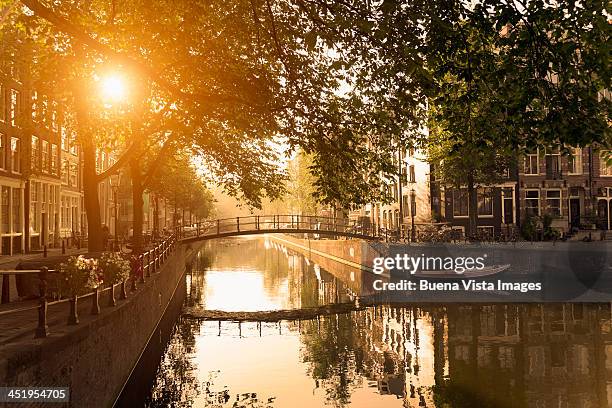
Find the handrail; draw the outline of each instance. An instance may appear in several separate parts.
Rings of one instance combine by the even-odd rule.
[[[285,214],[273,214],[269,215],[256,215],[200,221],[192,223],[187,223],[175,227],[175,233],[181,239],[197,240],[199,238],[211,238],[232,235],[253,234],[259,231],[266,232],[278,231],[291,233],[299,232],[330,235],[340,235],[359,238],[372,239],[388,239],[390,235],[394,236],[393,232],[370,223],[369,220],[313,215]]]
[[[91,315],[100,314],[100,294],[110,293],[109,306],[116,306],[115,289],[117,285],[121,285],[121,300],[127,299],[126,286],[126,281],[103,288],[97,288],[93,291],[85,294],[48,302],[47,297],[47,273],[60,273],[59,270],[42,267],[41,269],[25,270],[0,270],[1,275],[26,274],[39,274],[39,305],[6,310],[0,312],[0,316],[4,316],[32,310],[38,310],[38,326],[35,332],[35,339],[49,336],[49,330],[47,322],[47,315],[48,307],[70,302],[70,313],[68,317],[68,325],[78,324],[77,303],[79,299],[92,298],[92,304]],[[145,269],[146,277],[150,277],[151,273],[160,272],[162,266],[176,247],[177,238],[174,234],[142,254],[132,256],[132,269],[129,280],[132,282],[131,291],[137,291],[136,281],[138,278],[141,283],[145,283]],[[146,265],[143,263],[146,256]]]
[[[14,270],[0,270],[0,275],[10,275],[25,274],[40,273],[40,269],[28,270],[18,270],[12,269]],[[58,273],[59,271],[54,269],[50,269],[46,271],[49,273]]]

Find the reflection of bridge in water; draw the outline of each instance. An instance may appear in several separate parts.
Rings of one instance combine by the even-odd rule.
[[[219,238],[270,233],[287,233],[310,234],[317,236],[345,237],[369,240],[374,240],[385,238],[385,231],[361,220],[351,220],[346,218],[294,215],[255,215],[253,216],[237,217],[205,221],[177,227],[177,233],[182,242],[186,243]]]

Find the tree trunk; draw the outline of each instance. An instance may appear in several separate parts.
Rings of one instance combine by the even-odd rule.
[[[143,196],[142,175],[138,161],[130,161],[130,173],[132,181],[133,216],[133,236],[132,238],[133,252],[140,253],[143,247],[143,211],[144,203]]]
[[[98,192],[98,181],[96,175],[96,152],[95,146],[91,143],[82,143],[83,165],[83,182],[84,204],[87,218],[88,236],[88,251],[92,252],[103,251],[103,246],[100,207]]]
[[[82,154],[83,166],[83,193],[84,205],[87,219],[88,245],[88,250],[91,252],[103,251],[103,247],[101,217],[98,190],[98,181],[96,171],[96,146],[93,140],[93,136],[88,128],[88,111],[89,107],[86,95],[87,89],[80,87],[76,87],[73,91],[76,104],[77,133],[79,137]],[[76,51],[81,51],[80,48]]]
[[[477,226],[477,190],[475,186],[474,176],[472,172],[470,172],[467,178],[468,200],[468,236],[472,238],[476,236]]]

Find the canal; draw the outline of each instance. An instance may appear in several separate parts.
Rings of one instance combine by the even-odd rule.
[[[525,407],[606,408],[612,404],[612,329],[610,304],[595,304],[449,304],[445,305],[375,305],[346,313],[321,316],[317,319],[273,322],[222,322],[201,320],[179,314],[165,317],[160,326],[158,337],[151,340],[116,405],[130,407],[320,407],[328,405],[338,407]],[[348,274],[325,270],[303,256],[267,238],[252,237],[210,241],[202,248],[184,282],[185,307],[211,310],[249,311],[299,309],[349,302],[354,283],[340,280],[362,272],[355,270]]]

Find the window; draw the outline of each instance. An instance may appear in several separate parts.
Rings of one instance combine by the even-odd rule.
[[[20,139],[15,137],[11,137],[11,167],[13,173],[21,173],[21,152]]]
[[[502,193],[502,204],[503,208],[502,215],[504,224],[513,224],[514,214],[514,192],[512,188],[503,188]]]
[[[582,152],[580,148],[574,148],[570,153],[568,157],[568,174],[582,174]]]
[[[478,194],[478,215],[493,216],[493,192],[492,188],[482,188],[484,189],[479,189]]]
[[[410,192],[411,208],[411,215],[416,217],[417,215],[417,207],[416,194],[414,190]]]
[[[61,174],[61,179],[63,183],[67,185],[69,181],[69,162],[66,158],[62,163]]]
[[[49,142],[43,139],[42,144],[42,162],[41,166],[43,172],[49,172],[50,156]]]
[[[534,153],[530,154],[526,154],[525,159],[524,174],[529,175],[535,175],[539,174],[538,159],[538,155],[537,153]]]
[[[415,166],[414,165],[410,165],[409,168],[409,182],[414,183],[416,182]]]
[[[13,228],[13,232],[17,232],[17,233],[21,232],[21,225],[22,225],[20,213],[21,205],[21,189],[17,189],[13,188],[12,191],[12,206]]]
[[[34,169],[38,169],[40,165],[40,154],[39,139],[38,137],[33,135],[31,139],[31,156],[32,168]]]
[[[561,158],[559,149],[548,149],[545,156],[546,168],[546,179],[556,180],[561,178]]]
[[[38,212],[39,190],[40,183],[32,181],[30,187],[30,202],[29,223],[29,227],[31,232],[35,233],[39,232],[38,216]]]
[[[15,90],[16,89],[11,89],[10,94],[10,105],[9,116],[10,122],[12,127],[18,126],[20,111],[21,108],[19,95],[19,91]]]
[[[31,97],[32,117],[32,121],[36,123],[39,117],[38,112],[39,107],[38,104],[38,95],[37,91],[32,91]]]
[[[453,216],[468,216],[468,195],[467,190],[463,189],[454,189],[452,194],[453,200]]]
[[[5,88],[1,83],[0,85],[0,122],[5,122],[6,120],[6,112],[5,93]]]
[[[43,124],[47,125],[48,121],[48,99],[46,95],[42,95],[41,110],[41,120]]]
[[[612,176],[612,164],[609,163],[609,160],[612,160],[612,154],[611,156],[612,151],[603,151],[601,152],[600,153],[600,176]]]
[[[68,151],[69,145],[68,134],[65,128],[63,127],[61,127],[61,147],[62,151]]]
[[[547,210],[548,214],[555,216],[561,216],[561,190],[546,190],[546,202]]]
[[[539,210],[539,198],[540,200],[539,190],[526,190],[526,197],[525,202],[526,216],[539,216],[540,211]]]
[[[51,147],[51,162],[50,160],[51,168],[51,173],[55,175],[58,175],[58,147],[56,144],[52,144]]]
[[[1,191],[1,213],[2,221],[1,230],[2,234],[10,232],[10,209],[9,205],[10,201],[10,187],[2,186]]]
[[[71,132],[70,137],[70,142],[69,140],[70,146],[70,148],[69,149],[71,154],[76,155],[78,154],[76,139],[76,134],[75,132]]]
[[[58,132],[58,105],[56,101],[52,101],[51,104],[51,127],[54,132]]]
[[[0,133],[0,169],[5,170],[6,170],[6,135],[2,133]]]
[[[78,167],[76,163],[71,163],[70,168],[70,180],[69,184],[73,187],[77,187],[78,186],[77,182],[78,178]]]

